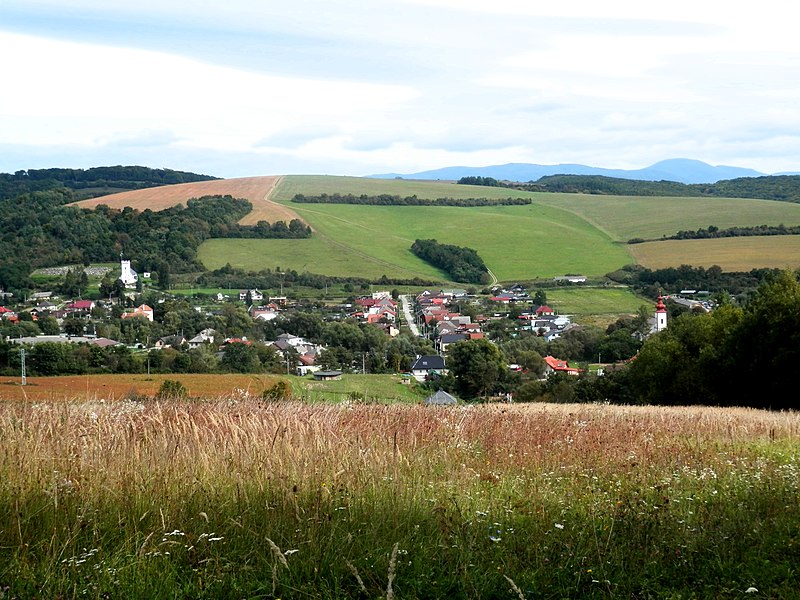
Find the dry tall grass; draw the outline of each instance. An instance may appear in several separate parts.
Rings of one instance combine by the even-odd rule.
[[[37,594],[81,592],[62,566],[65,560],[79,565],[105,555],[128,574],[131,589],[155,573],[152,560],[171,560],[168,580],[189,586],[199,595],[213,581],[217,592],[271,595],[325,589],[318,597],[345,597],[365,591],[405,597],[462,592],[473,598],[514,584],[508,597],[523,597],[534,584],[557,586],[556,595],[639,594],[653,584],[654,573],[669,569],[660,585],[674,585],[675,574],[702,555],[714,534],[733,544],[758,521],[762,537],[771,519],[796,517],[787,500],[800,490],[800,415],[742,409],[621,407],[589,405],[514,405],[443,407],[396,405],[340,405],[272,404],[232,398],[206,402],[0,403],[0,558],[0,585],[8,574],[4,563],[34,579],[46,573],[52,587],[36,587]],[[748,561],[727,548],[708,563],[714,574],[731,560]],[[754,585],[750,566],[736,576],[738,585]],[[119,592],[119,577],[94,584]],[[794,584],[794,578],[773,574],[780,585]],[[628,557],[632,547],[642,558]]]

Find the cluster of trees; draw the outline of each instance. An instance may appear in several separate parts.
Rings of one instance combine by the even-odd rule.
[[[748,272],[724,272],[717,264],[708,268],[685,265],[654,270],[637,265],[629,265],[606,275],[613,281],[628,285],[644,295],[654,297],[662,293],[677,293],[684,289],[691,289],[708,291],[713,294],[726,293],[736,295],[752,293],[766,278],[775,276],[780,270],[766,268],[754,269]]]
[[[189,200],[186,207],[180,205],[158,212],[150,210],[138,211],[128,207],[120,210],[101,205],[94,210],[63,205],[72,199],[64,189],[20,195],[13,201],[0,202],[0,222],[0,242],[6,250],[0,257],[0,288],[17,293],[30,287],[28,276],[35,268],[68,264],[116,261],[122,251],[136,258],[134,268],[143,271],[163,271],[166,263],[172,273],[204,269],[196,259],[197,248],[205,240],[212,237],[307,237],[311,231],[301,222],[269,224],[263,221],[249,228],[236,223],[253,208],[249,201],[228,196],[211,196]]]
[[[411,250],[415,255],[436,267],[446,271],[451,279],[455,281],[470,283],[488,283],[490,279],[486,265],[474,249],[448,244],[441,244],[435,239],[422,240],[418,239],[411,245]]]
[[[479,198],[450,198],[446,197],[434,199],[426,198],[419,198],[415,195],[404,197],[386,194],[378,195],[366,195],[338,194],[324,194],[313,196],[308,196],[301,194],[295,195],[292,201],[299,203],[332,204],[348,204],[382,206],[439,206],[476,207],[506,205],[530,205],[532,200],[524,198],[509,198],[501,199]]]
[[[492,187],[504,187],[503,184],[496,179],[491,177],[473,176],[466,176],[461,178],[457,182],[457,184],[466,185],[472,185]]]

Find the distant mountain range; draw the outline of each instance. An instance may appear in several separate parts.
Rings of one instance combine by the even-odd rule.
[[[576,164],[543,165],[520,163],[480,167],[469,167],[457,166],[406,174],[393,173],[373,175],[368,177],[386,179],[457,180],[463,177],[470,176],[492,177],[498,180],[521,182],[535,181],[544,176],[555,175],[595,175],[645,181],[671,181],[690,184],[714,183],[718,181],[746,177],[759,177],[768,175],[751,169],[728,166],[713,166],[701,161],[681,158],[661,161],[648,167],[634,170],[608,169]]]

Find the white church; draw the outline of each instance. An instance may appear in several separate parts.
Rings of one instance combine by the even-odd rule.
[[[119,278],[128,289],[136,289],[139,277],[136,271],[131,268],[131,261],[124,259],[120,256],[121,274]]]

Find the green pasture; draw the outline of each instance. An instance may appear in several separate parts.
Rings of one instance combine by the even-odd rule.
[[[332,402],[336,403],[357,400],[363,400],[383,403],[387,402],[418,403],[429,394],[417,386],[415,381],[407,385],[401,383],[401,377],[397,375],[345,374],[340,380],[326,381],[317,381],[311,376],[301,378],[297,377],[290,378],[293,394],[297,397],[309,402]]]
[[[572,212],[604,231],[614,240],[626,241],[632,238],[656,239],[674,234],[681,230],[694,230],[714,225],[722,229],[738,226],[777,225],[800,225],[800,204],[765,200],[717,198],[645,197],[615,196],[547,193],[535,195],[536,202]]]
[[[575,288],[558,288],[546,290],[548,305],[557,310],[559,314],[584,315],[614,315],[636,313],[640,306],[647,305],[647,301],[636,295],[628,288],[617,287],[606,288],[573,287]]]
[[[264,240],[218,239],[205,242],[199,250],[199,258],[207,268],[218,268],[229,262],[234,266],[252,270],[258,270],[280,264],[282,268],[345,276],[445,279],[444,274],[413,255],[409,249],[415,239],[435,238],[442,243],[467,246],[475,249],[500,281],[540,278],[578,272],[592,276],[602,275],[632,261],[625,247],[614,243],[604,234],[579,217],[566,211],[534,203],[526,206],[504,206],[475,208],[293,204],[293,208],[314,230],[314,236],[306,240]]]

